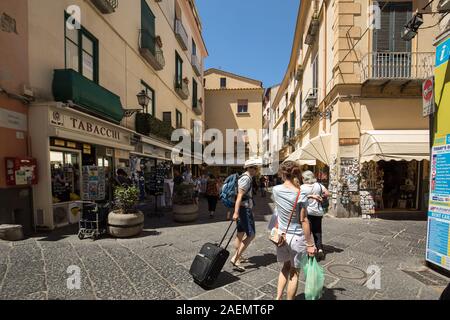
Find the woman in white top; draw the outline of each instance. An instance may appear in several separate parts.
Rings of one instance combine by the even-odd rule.
[[[277,258],[278,262],[282,262],[283,266],[279,274],[277,294],[277,301],[282,298],[283,292],[287,284],[287,300],[293,300],[297,294],[298,280],[301,259],[306,253],[310,256],[314,256],[316,251],[315,245],[311,234],[309,221],[305,210],[307,203],[306,195],[300,192],[299,186],[295,184],[294,179],[300,177],[301,170],[298,164],[292,161],[287,161],[281,165],[280,172],[284,183],[273,187],[273,199],[275,203],[278,214],[278,227],[281,232],[286,234],[286,244],[281,247],[277,247]],[[289,225],[289,220],[294,207],[295,200],[298,199],[296,208]]]
[[[301,187],[302,192],[309,196],[316,196],[314,197],[308,197],[306,210],[307,210],[308,219],[311,224],[311,229],[314,239],[315,244],[318,250],[317,259],[323,259],[324,257],[322,241],[322,220],[324,213],[324,209],[322,205],[322,198],[326,198],[329,197],[329,192],[323,184],[318,183],[312,171],[306,171],[302,173],[303,183]]]

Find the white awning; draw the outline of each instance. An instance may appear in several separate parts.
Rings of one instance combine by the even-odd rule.
[[[398,161],[404,160],[408,161],[415,160],[420,161],[429,159],[430,150],[429,145],[429,130],[374,130],[364,132],[361,137],[361,162],[378,161],[382,160],[387,161],[393,160]]]
[[[289,156],[285,161],[296,161],[300,163],[298,164],[316,165],[316,159],[328,165],[331,163],[331,158],[330,154],[331,150],[331,134],[322,134],[312,139],[303,147],[298,149]]]

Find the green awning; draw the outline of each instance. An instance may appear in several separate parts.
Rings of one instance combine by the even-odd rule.
[[[62,102],[66,102],[71,101],[75,104],[80,107],[86,112],[115,123],[120,123],[124,115],[124,113],[120,99],[120,97],[83,76],[79,73],[71,69],[62,69],[58,70],[54,70],[53,84],[52,88],[55,101]]]

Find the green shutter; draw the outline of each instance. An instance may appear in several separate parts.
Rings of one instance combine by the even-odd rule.
[[[142,38],[142,42],[146,48],[150,49],[153,55],[155,55],[155,48],[154,44],[155,34],[155,17],[153,13],[145,0],[141,0],[141,20]]]

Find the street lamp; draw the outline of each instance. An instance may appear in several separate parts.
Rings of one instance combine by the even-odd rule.
[[[148,113],[148,105],[150,101],[150,97],[146,94],[145,90],[143,90],[137,94],[138,103],[144,110],[145,108],[146,113]]]
[[[411,18],[404,27],[401,38],[406,41],[411,41],[417,34],[417,32],[419,28],[423,23],[423,15],[420,13],[416,11]]]

